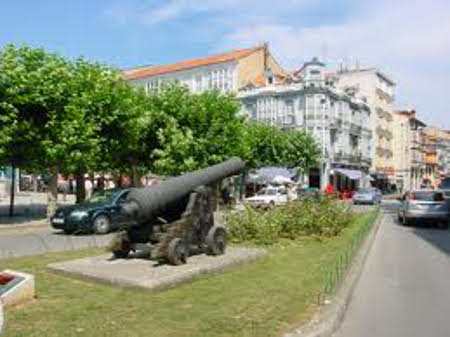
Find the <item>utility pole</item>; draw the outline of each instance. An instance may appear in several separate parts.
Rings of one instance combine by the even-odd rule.
[[[15,183],[16,177],[15,172],[15,168],[16,167],[12,166],[11,178],[10,193],[10,202],[9,213],[9,217],[12,217],[14,214],[14,208],[15,190]]]

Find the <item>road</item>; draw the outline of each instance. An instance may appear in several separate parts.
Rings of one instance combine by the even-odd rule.
[[[0,258],[5,257],[15,257],[41,254],[50,251],[74,250],[106,246],[112,238],[113,234],[103,235],[66,235],[61,232],[52,229],[48,227],[35,227],[37,228],[3,229],[0,230]]]
[[[368,256],[360,279],[357,285],[342,324],[335,337],[422,337],[426,336],[435,337],[450,337],[450,326],[449,322],[450,312],[450,231],[423,227],[403,227],[397,224],[395,215],[396,201],[384,202],[385,217],[380,227],[371,250]]]

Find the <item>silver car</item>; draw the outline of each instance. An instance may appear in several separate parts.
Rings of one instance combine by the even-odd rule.
[[[372,205],[381,203],[381,197],[382,199],[381,193],[377,190],[373,188],[361,188],[356,191],[356,192],[353,197],[353,203],[356,204],[372,204]]]
[[[439,190],[434,190],[424,189],[422,190],[415,190],[407,192],[403,197],[398,212],[398,220],[404,225],[408,225],[414,221],[423,221],[427,220],[446,227],[448,226],[449,216],[449,210],[446,202],[444,193]]]

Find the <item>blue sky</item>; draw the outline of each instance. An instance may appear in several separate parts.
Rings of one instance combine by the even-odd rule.
[[[2,1],[0,8],[0,47],[9,42],[43,47],[70,57],[84,56],[91,59],[122,67],[127,67],[146,64],[158,64],[216,53],[226,50],[268,42],[272,51],[284,67],[291,69],[299,67],[302,62],[316,55],[333,66],[343,62],[354,65],[357,61],[363,66],[376,66],[391,75],[398,84],[397,101],[398,108],[416,108],[423,119],[440,127],[450,128],[449,104],[447,98],[450,85],[450,0],[377,0],[189,0],[131,0],[127,1],[111,0],[77,0],[67,1],[45,0]]]

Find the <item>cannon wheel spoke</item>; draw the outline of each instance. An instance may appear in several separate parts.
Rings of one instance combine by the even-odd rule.
[[[206,242],[208,249],[208,253],[211,255],[221,255],[225,253],[226,245],[226,232],[225,228],[218,226],[213,226],[209,231],[207,236],[206,238]]]
[[[188,253],[187,248],[187,246],[184,240],[180,238],[174,238],[170,243],[168,249],[167,257],[170,264],[177,265],[185,264],[187,260]]]

